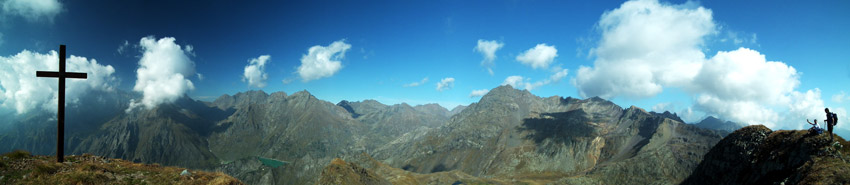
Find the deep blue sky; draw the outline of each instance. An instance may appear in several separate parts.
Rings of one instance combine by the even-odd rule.
[[[470,97],[470,91],[497,87],[509,76],[520,75],[533,82],[547,79],[553,74],[552,69],[535,69],[516,60],[517,56],[541,43],[557,47],[557,56],[551,64],[568,70],[568,75],[561,80],[533,89],[532,93],[545,97],[554,95],[580,97],[579,90],[571,82],[580,66],[594,66],[595,56],[589,55],[590,50],[598,46],[602,31],[596,26],[604,12],[619,8],[625,1],[282,1],[254,2],[213,0],[209,1],[60,1],[63,9],[51,20],[32,21],[18,16],[3,16],[1,28],[0,56],[10,56],[26,50],[42,53],[57,49],[59,44],[66,44],[70,55],[84,56],[115,67],[120,89],[131,90],[136,82],[136,72],[142,52],[137,46],[122,54],[116,50],[126,41],[133,47],[144,37],[174,37],[178,45],[193,45],[195,71],[205,76],[204,80],[192,77],[195,89],[187,93],[194,98],[209,101],[223,94],[232,94],[253,89],[261,89],[267,92],[283,91],[290,93],[306,89],[319,98],[330,101],[375,99],[387,104],[406,102],[413,105],[434,102],[449,108],[478,101],[479,97]],[[849,101],[832,101],[832,97],[846,91],[850,76],[850,10],[849,1],[707,1],[701,2],[661,1],[664,5],[681,6],[700,6],[712,11],[712,19],[717,26],[717,33],[707,36],[703,49],[707,58],[720,51],[730,51],[742,47],[758,51],[770,61],[781,61],[799,72],[800,85],[794,89],[801,92],[817,88],[826,107],[846,107]],[[303,82],[295,72],[310,46],[326,46],[339,39],[352,46],[341,60],[343,68],[329,77]],[[663,93],[647,98],[630,98],[614,97],[613,101],[622,106],[636,105],[648,110],[659,104],[672,103],[677,111],[692,106],[695,96],[679,88],[665,87]],[[242,80],[242,73],[249,60],[261,55],[270,55],[271,59],[265,69],[268,85],[262,88],[252,87]],[[480,65],[483,56],[474,50],[479,39],[499,41],[505,45],[496,52],[492,76]],[[436,90],[436,83],[447,77],[455,78],[453,88],[441,91]],[[414,87],[402,87],[427,77],[427,83]],[[733,44],[731,33],[746,41]],[[285,79],[293,79],[290,84],[281,83]]]

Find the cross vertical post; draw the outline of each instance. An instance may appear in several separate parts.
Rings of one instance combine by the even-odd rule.
[[[58,85],[59,91],[58,95],[57,130],[57,151],[56,155],[57,159],[57,162],[64,162],[64,135],[65,99],[65,78],[76,78],[87,79],[87,73],[66,72],[66,63],[65,65],[66,58],[66,54],[65,45],[60,45],[59,58],[59,72],[45,71],[36,71],[36,77],[54,77],[59,79]]]
[[[65,110],[64,112],[65,104],[65,78],[66,66],[65,62],[66,54],[65,45],[60,45],[59,58],[58,89],[59,93],[58,102],[58,107],[57,140],[57,161],[61,163],[64,161],[64,126]]]

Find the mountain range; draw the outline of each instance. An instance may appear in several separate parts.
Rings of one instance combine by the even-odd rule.
[[[144,163],[156,163],[212,171],[221,171],[249,184],[310,184],[335,181],[331,176],[350,169],[374,171],[364,177],[395,175],[396,179],[383,180],[396,184],[436,184],[460,182],[485,182],[501,184],[512,184],[521,182],[571,184],[678,184],[691,175],[711,148],[728,133],[685,123],[674,114],[649,112],[634,106],[625,109],[609,101],[596,97],[585,99],[553,96],[544,98],[506,85],[492,89],[477,102],[449,110],[436,104],[411,106],[407,104],[386,105],[373,100],[330,102],[318,99],[305,90],[295,93],[252,91],[222,96],[210,103],[184,97],[172,103],[125,113],[129,100],[140,96],[120,91],[92,93],[82,99],[87,107],[68,107],[65,146],[71,155],[86,153]],[[37,154],[52,154],[55,149],[55,121],[50,119],[54,114],[35,112],[14,116],[10,125],[0,130],[0,153],[22,148]]]

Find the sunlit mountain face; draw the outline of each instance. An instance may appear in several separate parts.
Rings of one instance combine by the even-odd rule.
[[[57,155],[57,143],[66,155],[89,154],[128,161],[224,173],[248,184],[537,184],[670,184],[703,182],[704,175],[725,171],[729,150],[759,153],[738,158],[757,161],[776,144],[786,149],[811,149],[812,153],[794,154],[793,159],[825,161],[846,157],[838,152],[850,130],[847,107],[850,102],[850,35],[850,2],[775,2],[771,1],[713,2],[644,0],[591,2],[523,1],[340,1],[230,2],[0,0],[0,153],[23,149],[37,155]],[[820,136],[803,137],[809,121],[818,120],[819,127],[827,128],[825,107],[837,115],[837,145]],[[742,180],[716,183],[804,183],[807,172],[783,170],[784,181],[736,171]],[[60,71],[61,60],[67,72],[86,73],[85,79],[67,78],[62,92],[57,78],[40,77],[35,71]],[[775,161],[790,169],[818,163]],[[64,107],[62,142],[58,142],[60,106]],[[806,142],[775,144],[786,137]],[[839,176],[819,182],[842,183]],[[753,162],[752,170],[765,167]]]

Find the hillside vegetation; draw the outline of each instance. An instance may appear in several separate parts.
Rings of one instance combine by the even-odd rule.
[[[31,155],[25,151],[16,151],[4,154],[0,158],[0,184],[200,184],[223,185],[235,185],[243,183],[232,177],[219,172],[208,172],[189,170],[187,174],[181,175],[185,168],[161,166],[157,164],[140,164],[118,159],[112,159],[86,154],[79,156],[65,156],[65,163],[57,163],[55,156],[43,156]]]

